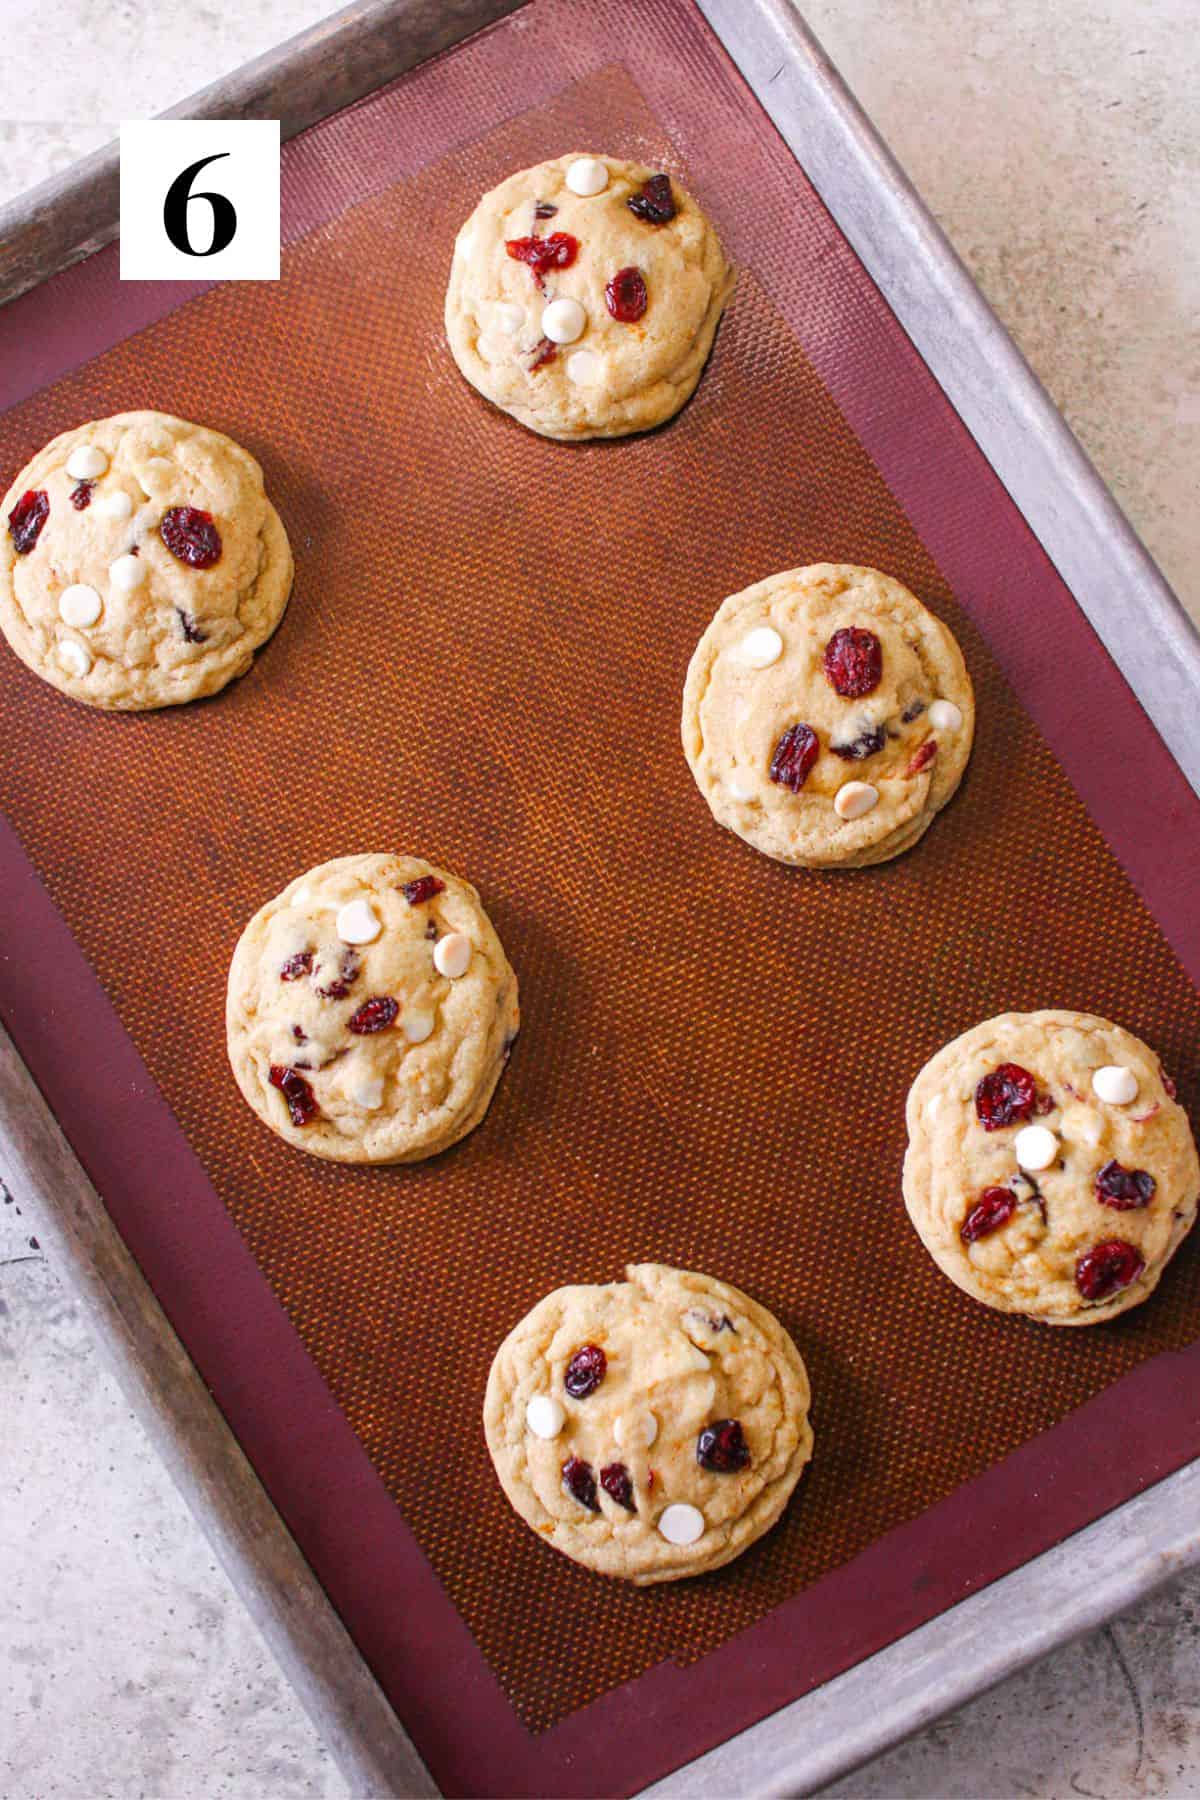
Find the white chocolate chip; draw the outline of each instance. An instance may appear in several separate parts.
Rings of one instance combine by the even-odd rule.
[[[384,1094],[384,1082],[381,1076],[360,1078],[351,1088],[350,1096],[354,1104],[365,1110],[375,1110],[382,1106]]]
[[[656,1416],[651,1412],[637,1414],[624,1414],[617,1417],[614,1423],[614,1436],[618,1446],[627,1449],[651,1447],[657,1438],[659,1428]]]
[[[963,722],[963,715],[959,707],[952,702],[942,699],[933,701],[929,709],[929,721],[933,729],[952,732],[959,729]]]
[[[772,626],[761,626],[750,631],[741,641],[738,651],[739,659],[750,668],[761,669],[772,665],[782,653],[784,643],[781,636]]]
[[[592,197],[604,191],[609,179],[607,167],[596,158],[578,158],[571,163],[566,172],[566,185],[572,193],[580,197]]]
[[[543,336],[556,344],[567,344],[575,341],[582,335],[588,321],[584,308],[577,300],[567,297],[560,297],[549,302],[543,310],[541,317],[541,328]]]
[[[871,784],[853,780],[843,784],[834,800],[834,809],[843,820],[854,820],[863,816],[875,807],[879,798],[878,790]]]
[[[1042,1125],[1031,1125],[1024,1128],[1017,1134],[1014,1145],[1014,1152],[1019,1166],[1024,1170],[1039,1171],[1047,1169],[1056,1161],[1059,1151],[1058,1139],[1050,1129]]]
[[[745,776],[735,771],[726,779],[726,787],[732,798],[743,803],[751,801],[755,796],[755,790],[752,782]]]
[[[133,511],[133,501],[129,494],[120,488],[101,496],[93,502],[93,511],[105,518],[120,521],[130,518]]]
[[[419,1044],[425,1041],[431,1036],[435,1026],[435,1016],[432,1011],[424,1009],[413,1009],[404,1015],[401,1024],[402,1033],[410,1044]]]
[[[85,646],[72,639],[63,639],[57,647],[58,661],[69,675],[79,678],[85,677],[91,668],[93,659]]]
[[[66,469],[68,476],[76,481],[95,480],[103,476],[109,465],[109,460],[106,454],[97,447],[86,443],[75,446],[68,459]]]
[[[556,1437],[561,1431],[565,1422],[565,1412],[563,1406],[555,1397],[545,1394],[534,1395],[527,1403],[525,1413],[527,1427],[537,1437],[548,1440]]]
[[[493,322],[498,330],[507,336],[515,336],[521,331],[526,319],[525,309],[515,302],[501,301],[496,304],[493,313]]]
[[[1090,1114],[1084,1117],[1080,1125],[1080,1134],[1083,1140],[1090,1145],[1095,1146],[1100,1143],[1103,1132],[1102,1120]]]
[[[109,571],[110,582],[115,589],[121,592],[131,592],[140,586],[146,578],[146,567],[136,555],[128,554],[117,558],[110,566]]]
[[[703,1534],[705,1529],[704,1517],[698,1508],[686,1503],[675,1503],[665,1508],[658,1521],[658,1529],[665,1540],[674,1545],[689,1545],[696,1542]]]
[[[64,622],[78,628],[85,628],[95,624],[101,615],[102,601],[100,594],[93,588],[84,584],[72,584],[65,588],[59,596],[59,613]]]
[[[472,943],[464,933],[452,932],[438,941],[434,948],[433,959],[438,972],[449,979],[458,979],[468,970],[472,957]]]
[[[588,384],[599,379],[603,370],[602,359],[592,350],[584,348],[572,353],[566,360],[566,372],[569,379],[576,384]]]
[[[1131,1069],[1122,1066],[1110,1065],[1096,1070],[1092,1077],[1092,1089],[1100,1100],[1113,1105],[1127,1105],[1136,1099],[1139,1088],[1137,1077]]]
[[[379,936],[382,929],[381,922],[369,903],[360,898],[343,905],[337,912],[335,926],[338,937],[345,943],[358,945],[371,943]]]

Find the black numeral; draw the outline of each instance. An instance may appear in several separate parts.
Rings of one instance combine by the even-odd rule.
[[[191,192],[191,183],[208,164],[221,159],[230,153],[216,153],[200,159],[183,170],[170,185],[165,197],[163,209],[164,228],[171,243],[180,251],[191,256],[212,256],[225,249],[232,241],[237,228],[237,215],[234,205],[226,195],[218,192]],[[194,202],[206,201],[212,210],[212,238],[207,248],[199,249],[191,240],[188,227],[188,209]]]

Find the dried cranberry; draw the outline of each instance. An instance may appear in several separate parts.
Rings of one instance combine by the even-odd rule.
[[[1128,1286],[1142,1273],[1145,1267],[1144,1258],[1135,1247],[1121,1240],[1102,1241],[1080,1257],[1076,1265],[1075,1278],[1078,1291],[1087,1301],[1099,1301]]]
[[[788,728],[781,737],[774,751],[769,770],[770,780],[787,787],[794,793],[801,789],[819,754],[819,743],[815,732],[807,724],[797,723]]]
[[[506,241],[506,250],[509,257],[527,264],[538,281],[548,270],[569,268],[575,261],[579,248],[579,241],[570,234],[557,232],[544,237],[530,236]]]
[[[410,906],[416,906],[425,903],[444,890],[446,884],[434,875],[425,875],[403,884],[401,890]]]
[[[1165,1091],[1170,1099],[1174,1099],[1177,1095],[1177,1086],[1174,1080],[1166,1073],[1161,1064],[1159,1064],[1159,1073]]]
[[[377,996],[368,999],[360,1006],[348,1021],[348,1031],[357,1035],[370,1035],[386,1029],[392,1025],[399,1011],[398,1001],[389,996]]]
[[[642,221],[655,226],[671,221],[678,213],[669,177],[664,173],[657,173],[646,180],[637,194],[628,198],[627,203],[630,210]]]
[[[24,493],[9,514],[8,527],[17,555],[26,555],[34,548],[49,513],[49,498],[45,490],[29,490]]]
[[[345,998],[349,992],[360,971],[360,960],[357,953],[351,949],[347,949],[342,952],[339,974],[324,986],[318,986],[315,990],[319,996],[326,999],[339,1000]]]
[[[990,1187],[985,1189],[980,1198],[968,1212],[960,1229],[960,1235],[963,1242],[969,1244],[1000,1229],[1011,1217],[1017,1207],[1017,1195],[1007,1187]]]
[[[172,555],[192,568],[206,570],[215,565],[222,553],[222,541],[211,514],[203,510],[187,506],[171,508],[164,514],[159,527],[160,538]]]
[[[299,1024],[294,1024],[292,1028],[292,1033],[294,1040],[297,1044],[302,1045],[309,1041],[307,1035],[300,1026]]]
[[[607,308],[614,320],[623,323],[636,323],[645,313],[649,301],[644,277],[638,267],[630,266],[621,269],[606,283],[605,294]]]
[[[595,1475],[591,1465],[577,1456],[572,1456],[562,1465],[562,1482],[565,1489],[580,1505],[593,1512],[599,1512]]]
[[[543,201],[538,201],[535,206],[535,219],[543,220],[556,215],[558,209],[554,204]]]
[[[837,693],[845,698],[860,698],[874,691],[882,680],[882,649],[879,638],[871,631],[856,627],[844,627],[835,632],[826,645],[823,662],[826,678]]]
[[[313,952],[307,950],[293,954],[280,968],[280,981],[291,982],[311,973],[313,965]]]
[[[905,771],[906,777],[912,777],[919,773],[931,763],[938,753],[938,741],[933,737],[921,744],[910,761]]]
[[[182,608],[176,607],[177,615],[179,619],[185,640],[190,643],[202,643],[207,641],[207,634],[199,629],[193,616]]]
[[[535,348],[533,359],[529,365],[530,372],[534,372],[553,362],[557,356],[557,347],[551,339],[543,337]]]
[[[626,1466],[622,1463],[617,1462],[608,1465],[601,1470],[600,1481],[603,1488],[615,1502],[630,1512],[636,1512],[632,1479]]]
[[[309,1082],[293,1068],[273,1064],[269,1071],[270,1084],[281,1091],[286,1102],[292,1124],[300,1128],[309,1124],[319,1110]]]
[[[78,511],[86,510],[91,503],[94,481],[85,479],[79,481],[70,494],[71,503],[74,509]]]
[[[1098,1202],[1119,1211],[1138,1209],[1149,1205],[1156,1190],[1155,1178],[1144,1170],[1127,1170],[1115,1160],[1110,1160],[1098,1172],[1095,1189]]]
[[[881,725],[866,728],[853,740],[847,743],[830,743],[830,748],[835,755],[845,760],[861,760],[876,753],[883,748],[886,740],[885,728]]]
[[[987,1131],[997,1130],[1029,1118],[1036,1101],[1036,1079],[1024,1068],[1013,1063],[1004,1063],[981,1079],[975,1090],[976,1115]]]
[[[564,1386],[571,1397],[581,1400],[591,1395],[603,1380],[607,1370],[607,1358],[602,1348],[593,1344],[586,1344],[575,1352],[567,1366],[564,1377]]]
[[[918,697],[908,703],[901,714],[902,723],[911,723],[926,710],[926,702]]]
[[[750,1460],[750,1452],[739,1420],[725,1419],[706,1426],[699,1434],[696,1453],[697,1463],[711,1471],[721,1473],[733,1473],[748,1467]]]

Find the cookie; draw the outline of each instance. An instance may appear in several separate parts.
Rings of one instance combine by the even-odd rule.
[[[821,564],[777,574],[723,601],[690,660],[683,698],[682,735],[687,761],[716,821],[781,863],[812,867],[860,867],[890,859],[915,843],[956,790],[970,754],[974,725],[973,689],[959,648],[950,631],[899,582],[871,568]]]
[[[1089,1325],[1109,1319],[1147,1299],[1194,1221],[1200,1192],[1200,1165],[1189,1122],[1154,1052],[1128,1031],[1099,1017],[1070,1011],[1006,1013],[977,1025],[941,1049],[922,1069],[908,1095],[903,1191],[909,1214],[925,1246],[945,1273],[965,1291],[991,1307],[1060,1325]]]
[[[573,153],[516,173],[483,197],[456,239],[444,313],[450,349],[462,373],[483,395],[538,434],[565,440],[616,437],[658,426],[681,409],[698,383],[734,279],[715,231],[691,196],[670,176],[622,159]]]
[[[371,854],[341,857],[296,878],[250,920],[235,949],[228,981],[227,1044],[233,1071],[245,1100],[269,1127],[293,1146],[325,1159],[354,1163],[397,1163],[432,1157],[480,1124],[506,1062],[519,1025],[517,980],[472,885],[411,855]]]
[[[293,562],[284,526],[264,491],[261,467],[244,449],[220,433],[162,413],[139,410],[88,423],[59,435],[24,468],[0,506],[7,529],[0,534],[0,628],[20,660],[61,692],[95,707],[117,710],[151,709],[212,695],[244,672],[281,619],[291,590]]]
[[[490,1370],[483,1412],[487,1444],[503,1489],[521,1518],[557,1549],[591,1569],[643,1585],[702,1573],[734,1559],[779,1518],[812,1451],[807,1374],[791,1338],[771,1313],[734,1287],[705,1276],[655,1264],[629,1265],[625,1282],[561,1287],[541,1300],[503,1341]]]

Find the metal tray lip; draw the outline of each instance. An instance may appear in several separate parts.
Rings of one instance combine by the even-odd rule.
[[[782,6],[775,4],[773,0],[736,0],[736,4],[744,7],[747,15],[752,9],[766,14],[777,14],[785,20],[785,24],[789,20],[791,21],[789,29],[794,30],[799,29],[798,24],[791,12],[790,8],[785,10]],[[696,0],[697,5],[713,27],[730,52],[737,61],[735,43],[725,38],[719,26],[715,25],[711,14],[718,12],[723,12],[727,13],[731,10],[729,5],[725,3],[725,0]],[[1124,527],[1125,531],[1129,534],[1133,547],[1141,558],[1148,563],[1148,558],[1145,557],[1145,553],[1129,531],[1128,527],[1124,522],[1111,499],[1103,489],[1094,473],[1089,470],[1093,480],[1099,490],[1098,498],[1107,504],[1107,509],[1114,515],[1117,522]],[[857,241],[854,246],[866,263],[868,268],[885,294],[895,307],[895,301],[889,293],[881,280],[879,275],[867,259]],[[1015,1577],[1005,1577],[1001,1582],[993,1584],[992,1588],[986,1590],[984,1594],[976,1597],[981,1600],[987,1597],[987,1595],[999,1592],[1003,1585],[1004,1581],[1011,1581]],[[756,1733],[764,1731],[765,1727],[774,1721],[768,1720],[763,1725],[751,1728],[750,1732],[743,1735],[743,1741],[746,1741]],[[1049,401],[1041,393],[1040,388],[1036,391],[1040,396],[1042,403],[1053,415],[1053,409]],[[863,1754],[868,1755],[874,1753],[874,1750],[882,1747],[882,1744],[878,1742],[867,1747]],[[981,299],[975,292],[973,288],[970,289],[978,306],[983,309],[984,314],[986,315],[986,310]],[[837,1682],[827,1684],[827,1689],[823,1689],[815,1690],[818,1695],[826,1692],[830,1692],[837,1686]],[[381,13],[390,10],[386,4],[382,6],[373,5],[369,10]],[[913,1633],[908,1638],[901,1641],[901,1644],[895,1647],[900,1650],[906,1644],[910,1643],[918,1634]],[[985,453],[990,456],[987,443],[984,437],[981,434],[978,439]],[[798,1707],[804,1706],[807,1700],[811,1700],[815,1697],[812,1694],[799,1701],[793,1703],[793,1706]],[[840,1766],[848,1766],[853,1762],[861,1760],[859,1755],[855,1754],[850,1756],[847,1762]],[[990,1680],[998,1678],[997,1676],[988,1676],[986,1675],[981,1678],[979,1685],[986,1685]],[[943,1619],[948,1619],[958,1617],[958,1608],[952,1613],[942,1615]],[[828,1779],[830,1775],[835,1771],[832,1769],[828,1769],[819,1777],[822,1779]],[[698,1759],[697,1763],[690,1766],[694,1768],[698,1768],[708,1760],[707,1758]],[[1061,1550],[1066,1548],[1076,1540],[1070,1538],[1065,1545],[1059,1547]],[[1060,1634],[1064,1638],[1072,1634],[1071,1629],[1069,1628]],[[1018,505],[1028,519],[1029,515],[1018,499]],[[1111,1515],[1115,1517],[1121,1516],[1125,1512],[1125,1508],[1121,1508],[1119,1514]],[[1070,434],[1066,433],[1068,442],[1073,445],[1074,440],[1070,438]],[[1036,387],[1036,383],[1033,377],[1029,375],[1029,381]],[[923,213],[923,209],[920,209],[920,203],[914,201],[914,205]],[[969,278],[964,275],[963,279],[970,287]],[[1060,419],[1058,423],[1064,433],[1066,429],[1062,424]],[[837,1681],[844,1681],[849,1677],[839,1677]],[[720,1752],[711,1752],[709,1757],[718,1755]],[[757,92],[759,92],[753,81],[750,84]],[[1069,582],[1073,591],[1075,591],[1074,582]],[[936,227],[932,227],[932,222],[928,221],[932,230],[936,231]],[[1075,446],[1076,452],[1081,458],[1082,454]],[[1133,1506],[1139,1503],[1135,1501],[1127,1504]],[[941,1622],[936,1620],[931,1622],[933,1625]],[[1171,604],[1177,606],[1177,602],[1174,602],[1172,597]],[[791,1707],[784,1710],[791,1714]],[[901,1726],[900,1730],[901,1732],[908,1727]],[[1047,1552],[1048,1556],[1054,1554],[1054,1552]],[[929,1628],[921,1627],[921,1632]],[[1042,1647],[1047,1648],[1051,1646],[1047,1644]],[[1041,1654],[1040,1648],[1035,1654]],[[866,1667],[865,1663],[859,1667]],[[781,1717],[781,1713],[774,1716]],[[1053,418],[1058,419],[1055,413]],[[1077,1534],[1081,1537],[1086,1534]],[[913,1723],[920,1722],[914,1719]],[[918,347],[920,350],[921,346],[918,342]],[[1088,1530],[1096,1529],[1094,1526]],[[839,218],[839,224],[843,222]],[[1169,590],[1166,590],[1169,598]],[[350,9],[356,11],[361,9]],[[806,32],[804,37],[808,38]],[[1014,357],[1017,353],[1013,351]],[[925,354],[924,349],[921,354]],[[935,368],[935,373],[939,372]],[[966,1697],[964,1695],[956,1697]],[[850,106],[854,105],[851,101]],[[1085,1621],[1086,1624],[1091,1621]],[[882,154],[886,155],[886,151]],[[1166,584],[1162,584],[1164,588]],[[941,379],[940,372],[939,379]],[[1150,565],[1151,569],[1154,567]],[[898,1733],[892,1735],[898,1735]]]

